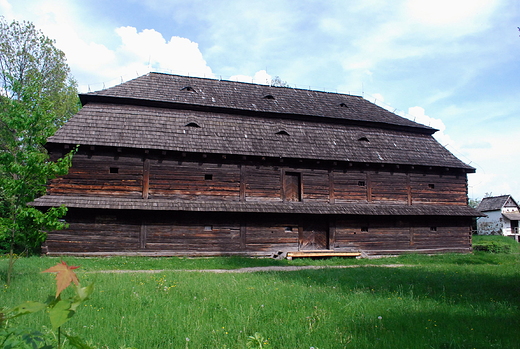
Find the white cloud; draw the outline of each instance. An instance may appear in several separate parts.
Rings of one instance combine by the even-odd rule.
[[[424,108],[417,106],[408,108],[408,114],[412,117],[414,121],[437,129],[442,133],[443,133],[446,127],[441,119],[433,118],[425,114]]]
[[[13,16],[12,11],[12,5],[7,1],[9,0],[0,0],[0,12],[8,21],[12,19]]]
[[[211,68],[207,65],[197,44],[186,38],[173,36],[168,41],[158,32],[153,29],[146,29],[138,32],[136,28],[128,26],[116,28],[110,28],[107,23],[99,22],[94,27],[84,17],[80,5],[73,1],[43,0],[36,2],[27,0],[25,4],[11,3],[7,0],[0,0],[0,7],[3,13],[12,13],[13,20],[30,20],[47,36],[56,40],[56,46],[65,52],[72,73],[79,83],[80,92],[108,87],[151,71],[157,71],[205,77],[214,77]]]
[[[474,198],[480,198],[484,197],[485,193],[492,193],[497,195],[514,193],[520,191],[520,181],[512,179],[517,167],[515,162],[511,160],[511,155],[515,150],[520,148],[520,140],[514,135],[516,131],[512,130],[510,135],[504,134],[503,137],[498,136],[482,135],[482,138],[474,139],[470,138],[463,142],[455,141],[446,133],[446,126],[443,121],[426,115],[424,108],[417,106],[408,109],[408,113],[405,117],[422,124],[438,129],[434,136],[438,141],[457,157],[462,161],[476,168],[476,174],[468,174],[468,196]],[[504,137],[508,139],[508,142],[504,142]]]
[[[166,71],[193,76],[210,77],[214,77],[214,75],[204,59],[198,47],[197,43],[193,42],[186,38],[174,36],[167,42],[162,35],[162,34],[152,29],[146,29],[140,32],[133,27],[121,27],[116,29],[116,33],[121,37],[122,45],[117,49],[117,53],[129,63],[147,65],[150,70]]]
[[[264,70],[260,70],[255,73],[253,77],[245,75],[234,75],[229,78],[229,80],[234,81],[245,82],[252,83],[269,85],[271,82],[272,77]]]
[[[420,25],[442,27],[447,30],[446,26],[456,27],[460,30],[451,34],[454,35],[461,35],[465,34],[469,31],[475,31],[482,30],[482,26],[485,22],[486,16],[492,11],[499,1],[496,0],[459,0],[455,1],[451,0],[409,0],[406,5],[405,13],[411,20]]]
[[[338,19],[327,17],[329,18],[324,18],[319,21],[319,28],[324,32],[328,34],[333,35],[339,34],[344,32],[344,26],[343,22]]]
[[[476,163],[469,164],[477,168],[477,173],[469,176],[470,195],[473,191],[475,197],[483,197],[486,192],[491,192],[495,195],[508,194],[514,195],[520,192],[520,179],[517,179],[518,168],[516,156],[517,149],[520,149],[520,140],[517,136],[517,130],[513,128],[509,130],[503,130],[502,135],[492,135],[483,133],[480,139],[470,139],[460,147],[467,158],[476,159]]]

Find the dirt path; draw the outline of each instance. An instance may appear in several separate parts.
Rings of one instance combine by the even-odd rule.
[[[383,265],[358,265],[336,266],[275,266],[257,267],[253,267],[234,269],[208,269],[194,270],[170,269],[148,270],[109,270],[91,271],[87,273],[151,273],[174,272],[185,272],[218,273],[245,273],[258,272],[281,271],[315,270],[320,269],[342,269],[347,268],[370,267],[383,267],[387,268],[406,267],[412,265],[396,264],[385,264]]]

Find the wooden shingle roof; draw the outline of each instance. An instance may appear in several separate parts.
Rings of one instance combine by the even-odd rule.
[[[435,130],[398,116],[359,97],[346,95],[216,80],[152,73],[111,88],[81,96],[85,106],[55,134],[47,141],[54,143],[106,146],[173,151],[320,160],[344,161],[366,163],[430,166],[462,169],[467,172],[474,172],[474,168],[463,163],[437,142],[430,134]],[[274,99],[264,98],[271,95]]]
[[[482,199],[478,207],[477,208],[478,211],[483,212],[501,210],[506,204],[510,199],[514,205],[517,205],[510,195],[500,195],[502,196],[490,197],[486,197]]]
[[[68,207],[128,210],[156,210],[179,211],[212,212],[274,213],[323,214],[357,215],[378,216],[462,216],[466,217],[482,215],[474,209],[467,206],[447,205],[386,205],[365,203],[361,204],[338,204],[298,202],[261,202],[197,201],[162,199],[139,199],[111,197],[66,196],[53,195],[46,195],[35,200],[31,205],[41,207],[55,207],[64,205]]]
[[[80,95],[83,104],[104,101],[111,97],[126,99],[125,103],[129,103],[162,105],[182,109],[192,109],[208,108],[222,112],[255,113],[265,113],[289,116],[301,116],[325,118],[355,122],[372,123],[381,125],[413,128],[417,132],[432,134],[437,130],[401,117],[358,96],[283,87],[274,87],[265,85],[156,73],[150,73],[113,87],[96,92]]]

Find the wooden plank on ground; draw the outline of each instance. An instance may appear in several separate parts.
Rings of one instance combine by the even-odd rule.
[[[346,252],[324,251],[300,251],[298,252],[289,252],[287,253],[287,257],[288,259],[293,258],[316,257],[357,257],[361,255],[361,253],[357,252]]]

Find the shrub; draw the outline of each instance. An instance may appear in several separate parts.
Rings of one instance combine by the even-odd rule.
[[[506,253],[519,252],[519,244],[513,239],[509,237],[502,236],[480,235],[474,235],[473,238],[473,251],[481,251],[495,253]]]
[[[511,253],[512,250],[511,245],[501,242],[487,241],[483,241],[485,242],[480,242],[473,245],[473,250],[476,251],[481,251],[495,253]]]

